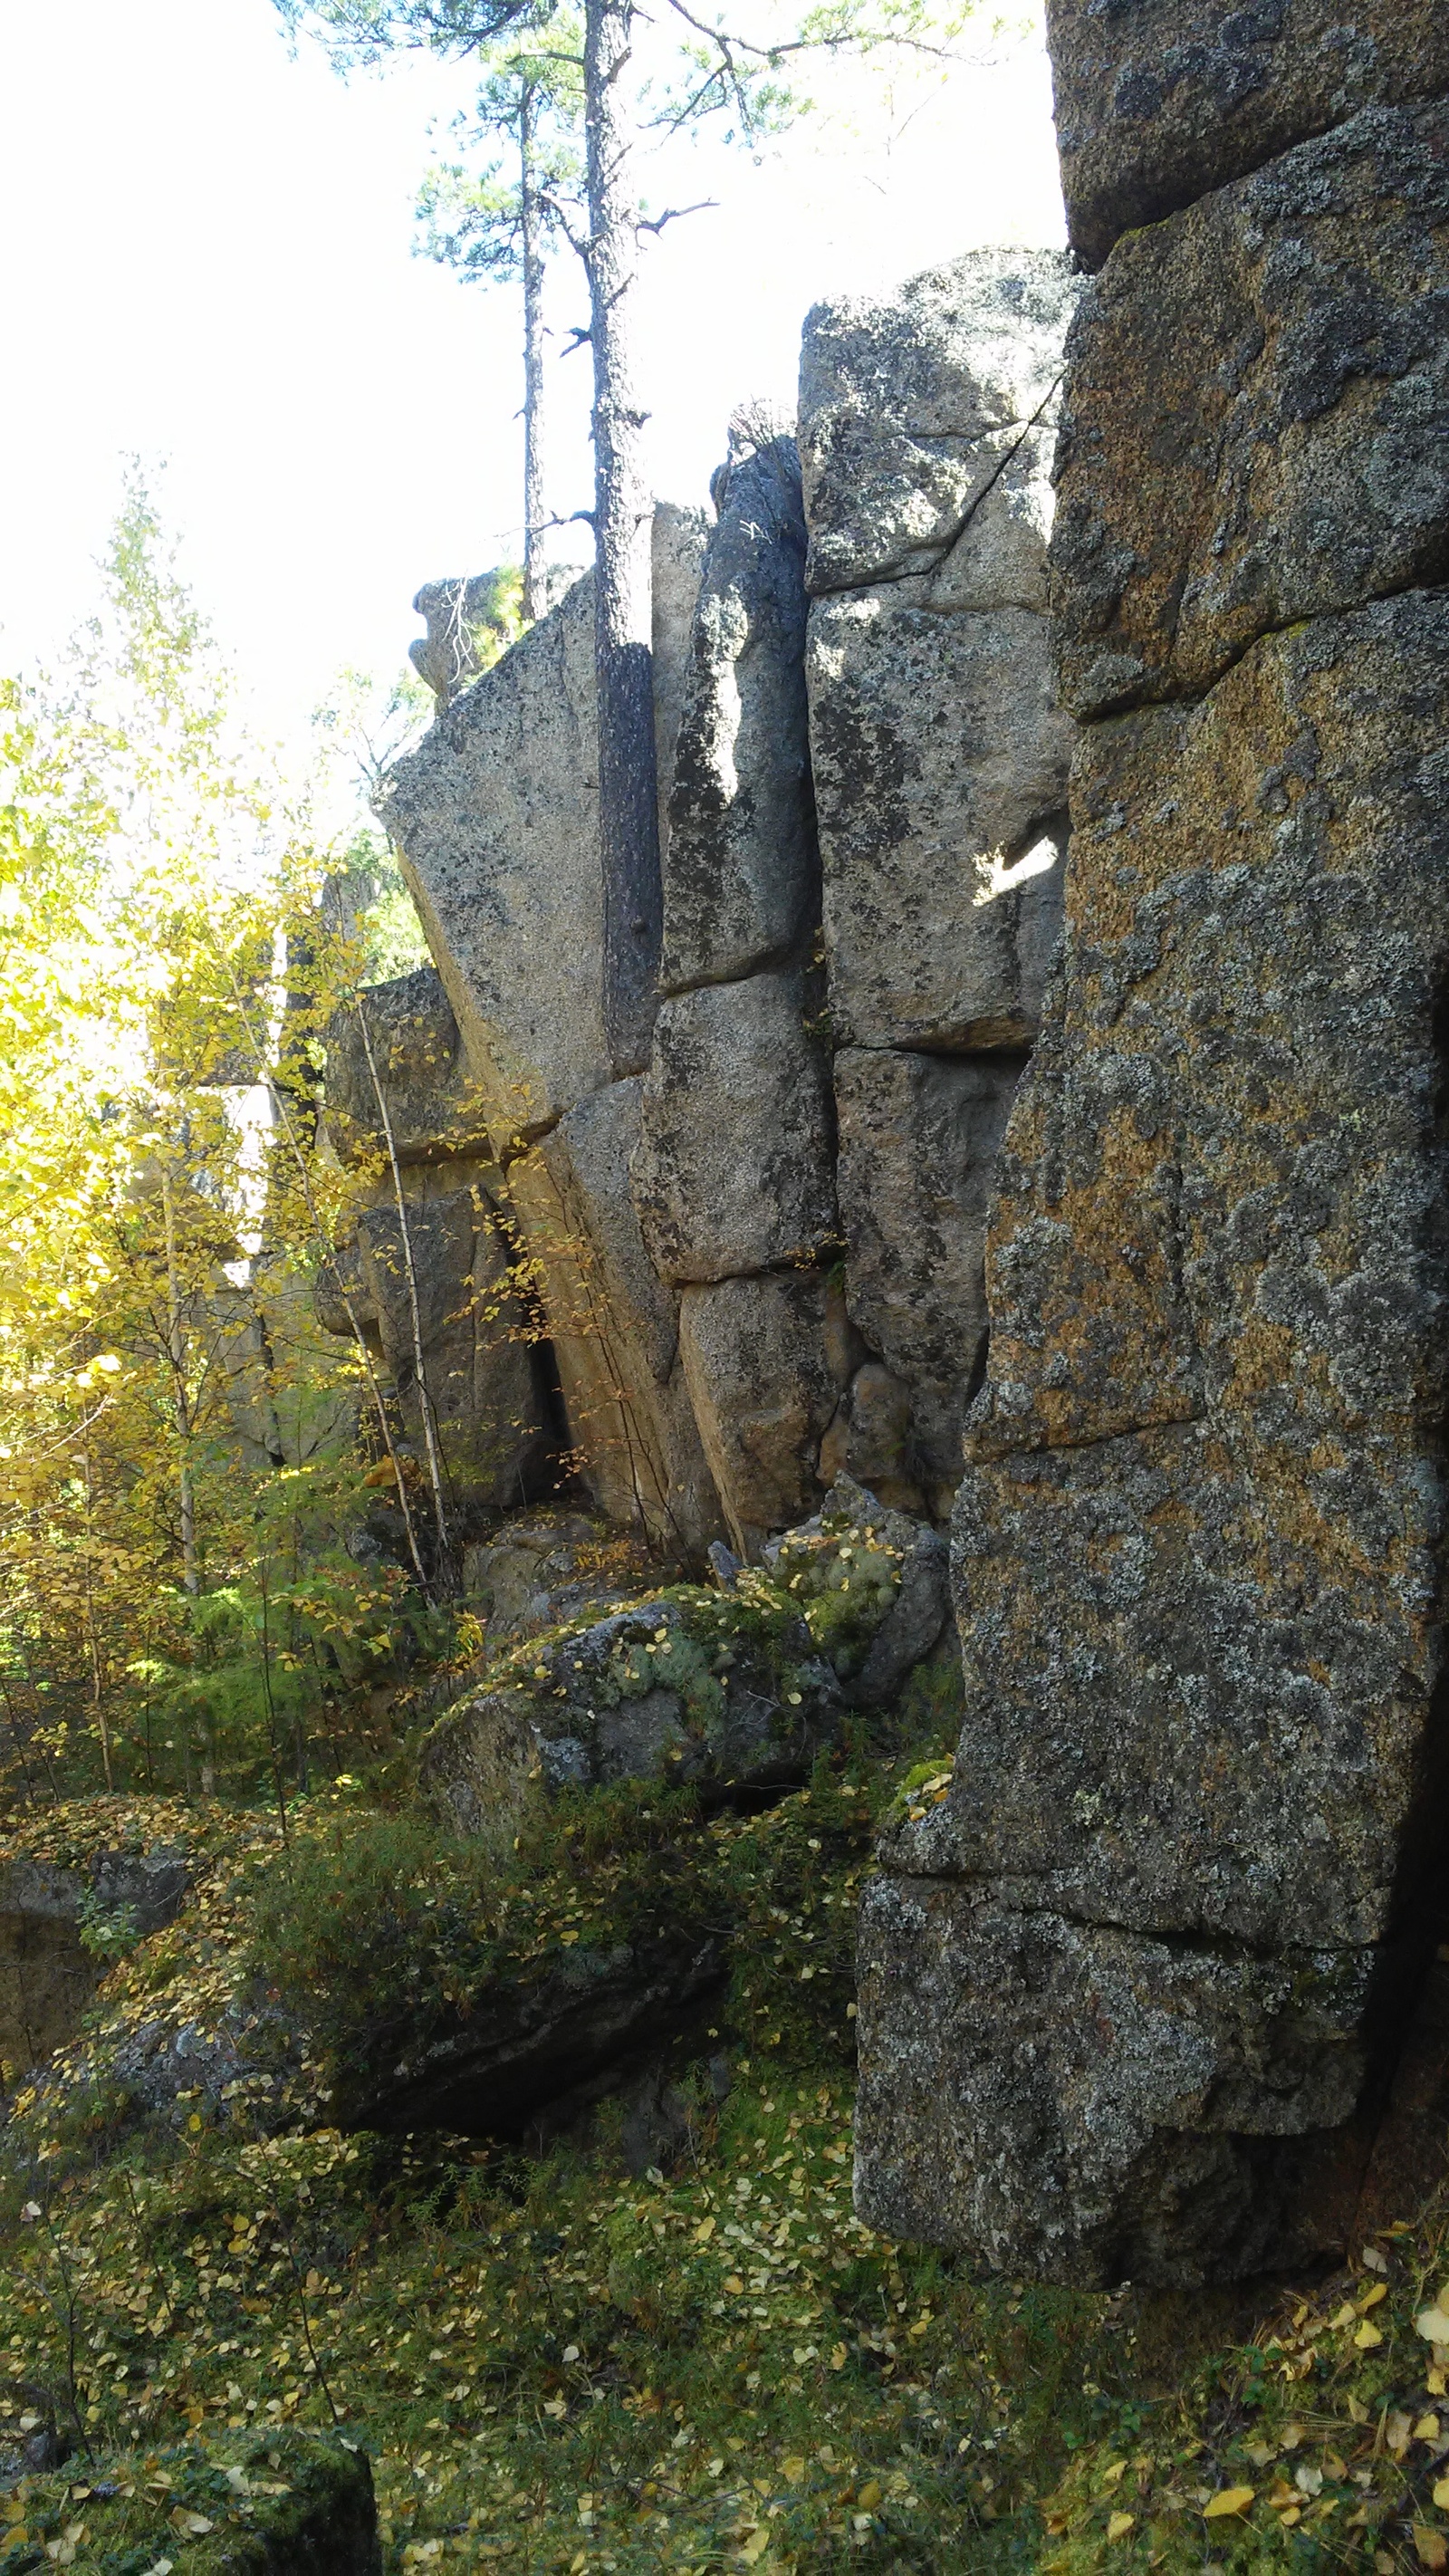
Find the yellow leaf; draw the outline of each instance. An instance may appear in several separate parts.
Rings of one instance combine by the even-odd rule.
[[[1125,2473],[1127,2462],[1123,2459],[1111,2463],[1105,2471],[1103,2483],[1109,2487],[1119,2482]]]
[[[1353,2338],[1353,2344],[1357,2349],[1368,2350],[1380,2346],[1383,2341],[1382,2332],[1365,2319],[1360,2325]]]
[[[755,2565],[763,2556],[769,2545],[769,2532],[763,2528],[756,2528],[742,2544],[741,2555],[747,2564]]]
[[[830,2355],[830,2368],[834,2371],[839,2371],[844,2367],[848,2357],[846,2345],[842,2342],[837,2342],[832,2348]]]
[[[1414,2424],[1412,2430],[1412,2438],[1431,2443],[1437,2443],[1440,2437],[1438,2416],[1431,2412],[1425,2412]]]
[[[739,2295],[743,2290],[743,2280],[737,2273],[725,2277],[722,2285],[725,2292],[731,2295]]]
[[[716,2222],[714,2216],[710,2215],[701,2220],[694,2231],[695,2242],[700,2245],[706,2244],[715,2231]]]
[[[1108,2522],[1106,2535],[1109,2542],[1113,2542],[1126,2536],[1135,2526],[1135,2515],[1121,2510],[1112,2512]]]
[[[1441,2533],[1429,2526],[1415,2524],[1411,2530],[1416,2554],[1422,2566],[1432,2570],[1442,2570],[1449,2566],[1449,2547]]]
[[[322,2286],[321,2274],[315,2269],[309,2269],[305,2282],[306,2291],[310,2294],[314,2294],[320,2290]]]
[[[1449,2344],[1449,2316],[1440,2305],[1435,2305],[1420,2313],[1415,2320],[1415,2330],[1420,2337],[1433,2344]]]
[[[1449,2510],[1449,2476],[1437,2480],[1432,2491],[1434,2504],[1442,2510]]]
[[[872,2510],[881,2503],[883,2491],[878,2480],[870,2479],[861,2486],[858,2493],[858,2502],[863,2509]]]
[[[1370,2286],[1360,2301],[1361,2310],[1365,2312],[1378,2304],[1388,2296],[1387,2284],[1379,2281]]]
[[[799,2484],[806,2474],[806,2463],[803,2457],[791,2456],[781,2461],[782,2475],[789,2484]]]
[[[201,2131],[203,2123],[199,2114],[193,2113],[189,2116],[187,2124],[188,2131],[194,2134]]]
[[[1204,2508],[1204,2518],[1219,2518],[1241,2514],[1254,2502],[1255,2490],[1247,2486],[1232,2486],[1215,2493]]]

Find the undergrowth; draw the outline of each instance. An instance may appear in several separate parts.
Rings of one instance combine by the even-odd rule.
[[[851,2207],[855,1900],[892,1802],[937,1794],[955,1729],[950,1675],[926,1672],[887,1741],[860,1738],[764,1813],[707,1815],[690,1792],[653,1785],[561,1797],[502,1851],[444,1841],[429,1823],[367,1807],[347,1784],[275,1817],[133,1813],[133,1840],[188,1848],[197,1890],[178,1922],[119,1960],[59,2081],[12,2103],[0,2189],[0,2289],[14,2442],[52,2423],[72,2454],[62,2472],[17,2478],[0,2534],[3,2576],[56,2563],[137,2576],[158,2565],[123,2517],[164,2505],[164,2548],[180,2576],[207,2576],[239,2488],[300,2432],[336,2433],[372,2455],[388,2576],[434,2566],[586,2571],[996,2571],[1405,2569],[1449,2564],[1449,2354],[1431,2340],[1449,2250],[1443,2217],[1391,2231],[1313,2297],[1101,2296],[977,2278],[951,2255],[876,2238]],[[464,2011],[481,1982],[541,1974],[662,1905],[729,1928],[729,1977],[647,2078],[532,2154],[487,2140],[345,2134],[334,2109],[350,2065],[401,2017]],[[183,2037],[202,2067],[208,2032],[285,2005],[306,2024],[283,2068],[227,2087],[186,2079],[144,2113],[117,2075],[148,2029]],[[34,1837],[57,1860],[124,1839],[116,1806],[98,1800]]]

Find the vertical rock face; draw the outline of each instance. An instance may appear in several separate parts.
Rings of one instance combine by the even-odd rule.
[[[491,1164],[483,1183],[485,1232],[457,1276],[454,1328],[483,1330],[497,1371],[501,1349],[530,1374],[531,1411],[519,1386],[492,1385],[476,1372],[472,1443],[497,1453],[498,1475],[483,1499],[521,1500],[542,1452],[561,1445],[581,1464],[602,1508],[686,1550],[702,1548],[723,1527],[678,1364],[677,1301],[649,1263],[628,1188],[628,1156],[639,1129],[639,1080],[611,1083],[602,1025],[602,904],[597,832],[597,747],[591,578],[585,578],[500,661],[447,706],[422,744],[391,771],[382,804],[447,991],[437,999],[452,1028],[451,1080]],[[705,541],[703,515],[660,504],[654,523],[654,685],[662,805],[673,770]],[[544,1316],[567,1422],[549,1421],[549,1391],[521,1338],[511,1272],[520,1260]],[[436,1037],[398,1065],[410,1117],[423,1135],[445,1132],[431,1066],[447,1049]],[[359,1077],[346,1035],[337,1059],[344,1119]],[[382,1209],[364,1220],[359,1240],[389,1226]]]
[[[984,1344],[983,1237],[990,1171],[1016,1081],[1039,1022],[1046,975],[1059,938],[1070,722],[1057,705],[1048,645],[1046,558],[1063,346],[1079,285],[1061,254],[984,251],[912,281],[891,301],[817,308],[805,326],[800,427],[812,589],[807,664],[840,1149],[839,1196],[848,1311],[865,1345],[829,1454],[904,1508],[946,1510],[958,1476],[961,1417]]]
[[[982,1361],[984,1225],[992,1169],[1059,937],[1070,725],[1056,703],[1047,650],[1046,553],[1063,338],[1079,287],[1061,255],[985,252],[911,283],[889,302],[819,310],[806,329],[800,438],[737,447],[713,481],[714,527],[662,508],[655,518],[655,701],[663,818],[664,963],[650,1059],[642,1078],[610,1083],[603,1054],[592,678],[586,583],[444,709],[426,742],[393,772],[384,802],[457,1019],[409,1042],[407,1124],[506,1166],[485,1184],[547,1322],[571,1443],[602,1506],[690,1550],[724,1529],[747,1555],[814,1510],[842,1471],[900,1510],[944,1518],[959,1474],[961,1417]],[[359,1071],[342,1043],[332,1115],[342,1142]],[[369,1272],[370,1311],[392,1311]]]
[[[340,1013],[327,1034],[327,1124],[336,1151],[365,1175],[366,1198],[320,1300],[323,1321],[337,1333],[349,1333],[355,1316],[396,1392],[404,1423],[420,1455],[425,1444],[416,1345],[421,1336],[424,1380],[454,1505],[464,1512],[518,1502],[529,1493],[558,1440],[528,1316],[512,1286],[506,1184],[488,1151],[485,1118],[440,977],[427,967],[364,993],[359,1010]],[[403,1211],[399,1213],[387,1130],[402,1181]]]
[[[380,811],[396,846],[465,1044],[496,1155],[505,1156],[517,1138],[533,1138],[611,1077],[601,1018],[602,895],[597,830],[597,722],[594,689],[592,579],[587,576],[501,660],[445,707],[421,744],[390,771]],[[660,507],[654,530],[656,714],[662,777],[671,773],[687,640],[705,537],[699,515]]]
[[[1086,721],[1074,760],[1064,959],[1004,1143],[987,1257],[990,1364],[969,1422],[952,1549],[968,1708],[951,1792],[892,1835],[864,1918],[860,2205],[877,2226],[964,2246],[991,2263],[1090,2284],[1230,2277],[1343,2243],[1384,2080],[1438,1926],[1444,1891],[1443,1485],[1449,1337],[1449,1080],[1445,1036],[1449,604],[1438,589],[1449,526],[1441,457],[1445,110],[1396,103],[1449,76],[1427,16],[1350,11],[1353,82],[1320,89],[1321,53],[1291,50],[1314,11],[1167,7],[1184,39],[1137,82],[1132,45],[1148,13],[1057,4],[1053,17],[1064,162],[1084,244],[1158,210],[1157,187],[1232,182],[1113,248],[1073,327],[1052,580],[1064,697]]]
[[[1109,9],[1088,0],[1047,0],[1062,178],[1072,245],[1091,266],[1100,264],[1121,234],[1165,216],[1373,105],[1404,103],[1449,91],[1449,25],[1437,0],[1253,0],[1119,0]]]
[[[820,1443],[841,1391],[826,1346],[827,1287],[818,1267],[837,1243],[828,1058],[819,1022],[819,891],[803,670],[805,534],[798,463],[790,442],[779,440],[730,462],[714,479],[718,517],[705,556],[686,663],[665,868],[665,984],[632,1165],[633,1196],[657,1272],[681,1292],[680,1352],[685,1388],[734,1545],[747,1554],[818,1500]]]

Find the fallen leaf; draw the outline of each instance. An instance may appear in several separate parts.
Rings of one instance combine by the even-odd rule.
[[[879,2482],[875,2478],[867,2481],[860,2487],[857,2500],[861,2507],[868,2511],[873,2510],[881,2503],[883,2490]]]
[[[1420,2313],[1415,2319],[1415,2331],[1423,2339],[1434,2344],[1449,2344],[1449,2316],[1441,2306],[1435,2305]]]
[[[1353,2338],[1354,2347],[1361,2350],[1369,2350],[1381,2346],[1383,2339],[1382,2332],[1365,2319],[1360,2325]]]
[[[1441,2533],[1429,2526],[1415,2524],[1411,2530],[1416,2554],[1422,2566],[1432,2570],[1442,2570],[1449,2566],[1449,2547]]]
[[[1119,2510],[1113,2512],[1109,2519],[1107,2527],[1107,2538],[1110,2543],[1124,2537],[1134,2528],[1136,2517],[1131,2513]]]
[[[1204,2518],[1220,2518],[1241,2514],[1254,2502],[1255,2489],[1245,2486],[1234,2486],[1217,2491],[1204,2508]]]
[[[1449,2510],[1449,2476],[1437,2480],[1432,2491],[1433,2503],[1442,2510]]]
[[[1369,2287],[1360,2302],[1361,2310],[1365,2312],[1378,2304],[1389,2295],[1386,2283],[1379,2281]]]

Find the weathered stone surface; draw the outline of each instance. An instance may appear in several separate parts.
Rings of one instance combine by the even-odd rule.
[[[798,432],[810,542],[807,578],[812,595],[865,584],[884,576],[932,570],[956,543],[979,501],[1017,454],[1026,433],[1044,421],[1061,373],[1063,339],[1078,287],[1066,255],[1046,250],[986,249],[915,278],[885,301],[853,299],[815,307],[806,318],[802,357]]]
[[[894,1698],[912,1669],[933,1651],[947,1622],[949,1606],[948,1550],[941,1534],[893,1508],[848,1475],[838,1476],[818,1515],[763,1549],[765,1567],[803,1606],[813,1635],[829,1656],[841,1688],[853,1707],[882,1707]]]
[[[462,1832],[474,1835],[511,1827],[536,1781],[547,1790],[607,1785],[626,1778],[757,1786],[799,1778],[820,1745],[836,1731],[845,1702],[833,1665],[818,1653],[808,1625],[793,1604],[764,1640],[712,1594],[697,1599],[648,1601],[538,1646],[538,1666],[460,1702],[427,1735],[420,1763],[420,1784]]]
[[[1360,2032],[1370,1979],[1370,1954],[1312,1949],[1269,1958],[1167,1943],[1062,1917],[1031,1897],[1016,1906],[987,1886],[882,1875],[866,1889],[858,1995],[862,2080],[857,2106],[856,2207],[883,2234],[963,2248],[990,2265],[1084,2286],[1206,2282],[1319,2250],[1298,2193],[1305,2160],[1304,2137],[1348,2118],[1364,2077]]]
[[[488,1136],[462,1050],[457,1022],[436,968],[429,966],[365,990],[355,1008],[339,1012],[329,1025],[326,1040],[326,1116],[329,1135],[343,1160],[366,1154],[381,1162],[386,1156],[386,1139],[367,1050],[370,1045],[399,1163],[434,1161],[456,1155],[487,1156]]]
[[[1074,784],[1073,870],[1062,992],[1008,1127],[987,1267],[993,1331],[987,1385],[970,1425],[953,1549],[968,1705],[951,1793],[894,1833],[866,1944],[867,1978],[912,1977],[962,1998],[941,2014],[881,2010],[863,2133],[866,2164],[886,2174],[893,2100],[935,2087],[956,2106],[920,2151],[910,2190],[964,2241],[1065,2277],[1185,2278],[1252,2267],[1314,2225],[1310,2193],[1277,2207],[1271,2174],[1242,2172],[1238,2217],[1214,2138],[1325,2130],[1352,2109],[1365,2057],[1403,2009],[1426,1941],[1444,1783],[1437,1550],[1442,1542],[1449,1212],[1445,1109],[1442,766],[1449,729],[1449,600],[1414,593],[1259,641],[1198,707],[1148,709],[1085,734]],[[1140,2110],[1113,2124],[1084,2093],[1068,2118],[1074,2024],[1091,2019],[1085,1969],[1005,1965],[1024,1941],[1100,1949],[1109,1932],[1133,1942],[1136,2005],[1103,2012],[1108,2088]],[[1235,2002],[1217,2019],[1202,2099],[1158,2086],[1172,2053],[1151,2019],[1237,1957]],[[1331,1950],[1333,2082],[1301,2084],[1277,1980]],[[1042,2097],[1006,2117],[1026,1990],[1040,1991]],[[1064,2199],[1061,2173],[1090,2136],[1092,2162]],[[1276,2172],[1302,2175],[1308,2140]]]
[[[519,2136],[545,2107],[582,2104],[617,2085],[622,2074],[667,2042],[690,2007],[719,1985],[727,1969],[728,1938],[693,1921],[684,1890],[677,1923],[665,1919],[607,1951],[582,1948],[558,1955],[533,1980],[499,1979],[470,2000],[469,2012],[379,2035],[371,2064],[348,2068],[339,2090],[339,2113],[353,2125],[393,2134],[431,2128],[496,2137]]]
[[[722,469],[715,482],[720,515],[709,540],[694,618],[668,810],[661,987],[665,992],[738,979],[792,958],[818,915],[818,858],[815,845],[803,661],[806,609],[800,469],[793,442],[782,438]]]
[[[820,1045],[805,1029],[809,988],[801,973],[769,973],[667,999],[658,1012],[653,1060],[643,1088],[641,1138],[632,1160],[633,1187],[646,1242],[658,1272],[671,1283],[706,1282],[810,1258],[836,1236],[827,1073]]]
[[[443,709],[422,744],[390,770],[379,809],[394,841],[459,1024],[496,1153],[504,1153],[517,1136],[535,1136],[611,1076],[602,1023],[602,896],[597,834],[597,725],[594,693],[592,580],[587,576],[499,662]],[[706,538],[702,522],[690,513],[660,508],[655,519],[655,694],[661,777],[670,776],[694,593]]]
[[[38,2066],[77,2032],[106,1967],[103,1951],[86,1947],[80,1932],[87,1915],[117,1918],[139,1938],[172,1921],[184,1900],[190,1875],[185,1859],[172,1850],[147,1853],[101,1852],[85,1872],[22,1858],[0,1870],[0,2061],[15,2074]]]
[[[1072,244],[1090,266],[1102,262],[1121,232],[1150,224],[1375,103],[1403,103],[1449,91],[1449,26],[1435,0],[1219,0],[1118,0],[1108,9],[1090,0],[1047,0],[1062,178]]]
[[[577,1621],[506,1658],[483,1690],[466,1694],[428,1733],[420,1755],[420,1784],[457,1830],[510,1842],[519,1813],[536,1794],[633,1778],[708,1782],[718,1789],[777,1784],[803,1776],[816,1752],[837,1735],[846,1708],[884,1706],[938,1641],[949,1611],[947,1553],[941,1534],[882,1507],[877,1497],[842,1478],[816,1517],[765,1546],[763,1569],[721,1592],[685,1587],[586,1624]]]
[[[473,1542],[463,1550],[462,1573],[464,1594],[487,1618],[484,1663],[491,1662],[523,1638],[575,1617],[588,1607],[611,1607],[620,1590],[617,1536],[603,1517],[555,1507],[524,1514],[510,1514],[487,1539]],[[447,1697],[457,1697],[457,1684],[452,1684]]]
[[[808,669],[832,1016],[838,1041],[848,1044],[972,1048],[1026,1045],[1033,1034],[1060,919],[1060,862],[1065,843],[1065,786],[1073,728],[1054,702],[1045,618],[1022,607],[946,617],[932,608],[923,582],[912,579],[817,603],[811,610]]]
[[[942,1813],[990,1817],[991,1867],[1049,1880],[1054,1902],[1146,1928],[1219,1931],[1257,1942],[1380,1941],[1407,1895],[1403,1864],[1441,1656],[1433,1559],[1440,1527],[1449,1245],[1438,1004],[1446,952],[1439,773],[1449,718],[1449,602],[1412,596],[1260,644],[1199,709],[1149,712],[1084,737],[1064,1025],[1035,1063],[1008,1134],[989,1263],[993,1329],[988,1385],[969,1434],[958,1556],[973,1672],[960,1788]],[[994,1595],[1009,1522],[1016,1607]],[[962,1863],[980,1866],[980,1828],[965,1827]],[[1026,1703],[1054,1710],[1051,1728],[1021,1726]]]
[[[509,1191],[514,1218],[537,1271],[573,1443],[582,1454],[585,1474],[602,1508],[615,1522],[634,1522],[680,1553],[698,1553],[723,1526],[678,1359],[677,1303],[648,1258],[630,1190],[630,1158],[639,1140],[641,1079],[633,1076],[581,1102],[533,1152],[510,1166]]]
[[[445,1467],[457,1499],[476,1507],[523,1501],[555,1438],[529,1335],[527,1314],[510,1281],[511,1252],[483,1186],[475,1184],[406,1198],[407,1227],[420,1317],[424,1372]],[[354,1313],[375,1335],[419,1457],[424,1449],[411,1296],[397,1205],[386,1198],[358,1215],[355,1234]],[[339,1317],[329,1308],[324,1319],[336,1325]]]
[[[839,1301],[819,1272],[796,1269],[685,1289],[681,1303],[681,1351],[685,1376],[706,1454],[734,1544],[743,1557],[755,1555],[765,1538],[803,1519],[820,1497],[819,1444],[837,1408],[846,1372],[846,1335],[831,1328],[831,1306]]]
[[[821,1443],[819,1467],[820,1482],[830,1487],[842,1475],[869,1487],[888,1507],[915,1514],[927,1508],[915,1431],[912,1389],[880,1362],[867,1361],[854,1372]]]
[[[984,1274],[986,1219],[999,1149],[1022,1066],[1018,1055],[952,1059],[884,1050],[846,1049],[835,1056],[834,1075],[839,1124],[838,1185],[847,1250],[846,1295],[854,1320],[904,1389],[912,1417],[909,1473],[932,1494],[950,1495],[959,1477],[963,1403],[984,1358],[988,1322]],[[852,1390],[852,1413],[868,1415],[882,1392],[864,1370]],[[859,1450],[850,1455],[851,1472],[864,1472]]]
[[[1052,570],[1063,696],[1081,712],[1101,711],[1146,696],[1199,692],[1261,633],[1440,577],[1449,562],[1449,104],[1371,111],[1121,246],[1087,297],[1073,331]]]

